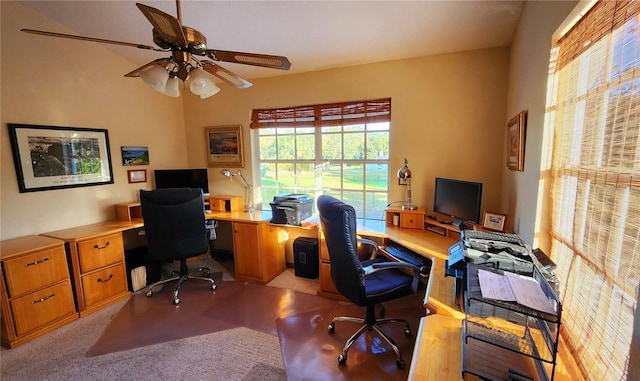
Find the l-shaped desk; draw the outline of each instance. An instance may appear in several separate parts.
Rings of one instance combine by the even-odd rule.
[[[448,379],[461,379],[460,361],[453,360],[460,357],[459,332],[460,328],[459,309],[455,304],[453,278],[444,278],[444,263],[448,255],[448,249],[456,240],[424,230],[387,226],[383,221],[359,223],[357,230],[359,235],[385,242],[392,241],[432,260],[433,272],[430,281],[430,291],[424,301],[426,312],[443,316],[435,319],[450,319],[448,324],[432,324],[435,330],[425,329],[426,317],[422,319],[415,346],[414,359],[421,358],[412,362],[409,378],[417,380]],[[122,238],[124,233],[139,230],[144,227],[138,203],[117,204],[119,219],[40,234],[66,242],[72,269],[72,281],[76,290],[79,316],[85,316],[119,300],[129,297],[123,252],[125,245]],[[284,230],[302,228],[270,224],[271,211],[243,212],[228,212],[206,211],[206,219],[231,222],[236,280],[266,284],[286,269],[284,250],[285,238]],[[426,333],[440,335],[445,326],[449,335],[455,335],[458,330],[458,338],[454,340],[448,338],[441,343],[448,345],[446,352],[439,351],[438,357],[446,361],[433,361],[433,338],[426,337]],[[332,281],[327,287],[326,270],[323,278],[322,261],[319,296],[338,296],[331,293]],[[88,256],[108,258],[100,261],[87,261]],[[324,244],[320,244],[321,258]],[[318,232],[319,238],[322,243],[322,234]]]

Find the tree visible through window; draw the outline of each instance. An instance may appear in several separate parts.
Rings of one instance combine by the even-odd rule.
[[[283,109],[254,111],[254,122],[251,127],[257,129],[258,164],[260,173],[259,188],[264,209],[276,194],[304,193],[316,198],[322,194],[331,195],[353,205],[359,217],[366,219],[382,219],[388,201],[389,179],[389,162],[390,100],[382,100],[387,110],[382,116],[380,110],[380,101],[366,101],[342,104],[307,106],[287,110],[286,117],[273,117]],[[258,113],[271,113],[259,122]],[[340,110],[338,117],[335,110]],[[368,102],[373,102],[371,107]]]

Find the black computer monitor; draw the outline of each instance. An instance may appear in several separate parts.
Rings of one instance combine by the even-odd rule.
[[[442,178],[436,178],[435,182],[434,213],[445,215],[454,218],[453,225],[459,227],[466,221],[478,223],[480,219],[482,192],[482,183],[452,179]]]
[[[208,173],[206,168],[200,168],[196,169],[163,169],[154,171],[155,189],[172,188],[200,188],[205,195],[209,195]]]

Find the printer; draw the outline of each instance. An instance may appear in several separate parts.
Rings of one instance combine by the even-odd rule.
[[[306,194],[286,194],[274,196],[273,201],[269,203],[272,210],[272,218],[271,223],[275,224],[290,225],[295,225],[300,226],[302,221],[311,216],[313,203],[313,198]]]

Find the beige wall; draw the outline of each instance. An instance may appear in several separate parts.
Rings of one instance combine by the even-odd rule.
[[[72,33],[59,25],[14,2],[1,1],[1,135],[1,191],[0,218],[1,238],[5,239],[102,221],[115,218],[115,203],[136,200],[138,188],[150,188],[152,183],[128,184],[127,169],[138,168],[178,167],[187,165],[182,99],[165,97],[151,90],[139,80],[124,78],[124,74],[134,69],[135,65],[110,52],[98,44],[37,36],[19,32],[22,27]],[[7,123],[18,123],[108,129],[109,135],[115,184],[79,188],[25,193],[19,193],[10,146]],[[120,149],[124,145],[149,146],[151,165],[143,167],[122,167]]]
[[[177,99],[165,97],[152,91],[139,81],[122,77],[133,65],[96,44],[33,36],[18,31],[24,27],[65,32],[64,28],[13,2],[2,1],[2,154],[2,200],[1,209],[2,239],[106,220],[114,217],[113,203],[135,200],[140,185],[126,183],[126,169],[120,162],[120,146],[125,145],[147,145],[150,151],[149,177],[154,168],[206,166],[204,126],[242,124],[245,138],[245,174],[253,178],[253,151],[248,126],[252,108],[285,106],[388,97],[392,97],[391,176],[401,165],[404,157],[408,158],[414,177],[414,202],[431,210],[434,177],[443,176],[484,182],[483,209],[510,213],[516,227],[532,236],[536,193],[537,175],[535,168],[540,142],[541,116],[531,115],[535,108],[543,109],[547,50],[550,34],[565,8],[569,8],[566,2],[536,2],[527,4],[514,53],[505,48],[465,52],[254,80],[252,88],[240,90],[221,84],[222,92],[204,101],[189,94]],[[115,184],[110,185],[19,194],[8,137],[6,123],[19,123],[104,128],[109,129]],[[504,163],[504,135],[506,122],[511,114],[525,108],[530,110],[525,173],[508,172]],[[230,182],[218,175],[218,169],[209,169],[213,194],[245,194],[242,184],[235,180]],[[390,201],[402,200],[404,189],[392,182]],[[517,62],[516,67],[509,68],[510,59]],[[151,189],[152,181],[143,186]]]
[[[534,236],[536,239],[535,246],[548,253],[547,219],[542,213],[536,225],[536,217],[538,200],[545,190],[540,179],[542,145],[544,134],[544,120],[548,72],[552,35],[575,6],[577,1],[531,1],[526,3],[511,47],[508,94],[506,108],[507,112],[503,122],[505,126],[508,120],[522,110],[528,110],[524,172],[512,171],[503,166],[504,178],[504,188],[502,194],[502,210],[508,211],[511,226],[529,243],[534,243]]]
[[[509,48],[497,48],[374,64],[255,80],[252,88],[239,90],[224,86],[219,94],[204,101],[190,95],[185,102],[185,114],[189,163],[192,167],[206,165],[204,128],[210,126],[239,124],[243,126],[245,145],[245,167],[242,172],[257,183],[255,170],[251,159],[256,156],[255,146],[251,143],[249,125],[252,109],[390,97],[392,102],[391,159],[391,179],[390,201],[404,200],[404,187],[398,186],[395,180],[395,171],[402,166],[404,158],[408,159],[413,177],[413,202],[423,207],[432,208],[434,177],[439,176],[484,182],[483,204],[486,209],[499,210],[503,160],[504,128]],[[234,180],[230,182],[215,171],[210,171],[211,194],[244,194],[242,182]]]

